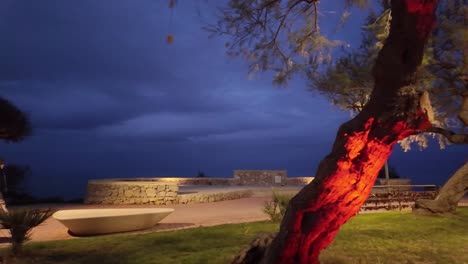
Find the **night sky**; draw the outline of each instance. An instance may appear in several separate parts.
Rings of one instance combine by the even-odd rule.
[[[78,1],[50,0],[32,1],[0,0],[0,95],[8,99],[30,115],[34,134],[21,143],[0,143],[0,155],[6,162],[30,166],[33,172],[26,184],[33,194],[41,196],[83,197],[87,179],[125,177],[194,176],[201,170],[209,177],[229,177],[234,169],[287,169],[289,176],[313,176],[320,160],[329,152],[338,126],[350,118],[349,113],[339,111],[322,98],[308,91],[305,80],[297,78],[285,88],[272,86],[272,73],[261,74],[253,79],[248,79],[247,64],[243,59],[225,56],[224,38],[208,38],[209,34],[201,29],[204,23],[214,22],[213,12],[216,1],[181,1],[172,14],[165,0],[98,0],[82,0]],[[389,162],[402,176],[411,178],[416,183],[441,184],[467,159],[468,153],[464,147],[450,146],[442,152],[434,141],[428,150],[403,153],[398,145]],[[343,29],[331,37],[347,41],[354,47],[359,43],[359,28],[364,12],[352,9],[352,18]],[[335,21],[339,19],[340,7],[322,5],[321,21]],[[175,34],[175,42],[171,45],[166,44],[165,39],[168,32]],[[333,23],[323,22],[322,28],[337,26]]]

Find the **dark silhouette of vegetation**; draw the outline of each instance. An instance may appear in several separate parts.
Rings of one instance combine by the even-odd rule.
[[[20,192],[25,191],[25,181],[31,174],[31,168],[26,165],[8,164],[4,167],[3,171],[6,176],[6,188],[9,193],[16,193]],[[0,182],[1,191],[5,189],[4,182]]]
[[[394,179],[401,178],[399,173],[397,172],[395,167],[389,166],[389,177],[390,179]],[[382,169],[379,171],[378,178],[386,178],[385,174],[385,170],[383,169]]]
[[[200,171],[198,171],[196,177],[199,178],[203,178],[207,177],[204,172]]]
[[[54,213],[51,209],[44,210],[22,209],[16,209],[6,212],[0,209],[0,222],[3,227],[9,230],[11,236],[12,250],[13,255],[21,255],[24,242],[29,241],[32,229],[42,223]]]
[[[31,126],[28,118],[26,114],[20,110],[8,100],[0,97],[0,139],[13,142],[17,142],[22,140],[31,133]]]

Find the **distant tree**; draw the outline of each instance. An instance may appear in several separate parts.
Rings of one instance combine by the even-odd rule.
[[[8,100],[0,97],[0,139],[4,140],[8,142],[17,142],[22,140],[31,133],[31,126],[28,118],[25,113],[20,110]],[[6,182],[5,174],[0,175],[2,182]],[[0,199],[3,204],[3,196],[0,192]],[[0,160],[0,164],[2,164],[2,170],[4,165],[4,162]],[[4,189],[0,190],[4,192]]]
[[[0,97],[0,138],[8,142],[9,141],[16,142],[22,140],[31,133],[31,126],[28,118],[25,113],[20,110],[8,100]]]
[[[198,178],[202,178],[206,177],[205,173],[201,171],[198,171],[196,177]]]
[[[378,54],[372,68],[373,84],[369,99],[359,114],[339,127],[331,152],[320,164],[313,181],[292,198],[281,224],[280,231],[267,247],[254,244],[241,258],[241,263],[313,263],[319,263],[319,253],[331,243],[339,229],[348,219],[356,214],[370,193],[378,173],[391,153],[393,145],[406,137],[426,132],[441,132],[451,140],[462,140],[466,143],[466,137],[435,126],[428,92],[414,89],[425,49],[434,25],[438,0],[392,0],[391,5],[391,18],[388,36]],[[284,84],[296,74],[308,75],[319,69],[322,63],[331,61],[330,52],[333,47],[339,46],[341,42],[330,40],[321,33],[318,23],[318,0],[230,0],[226,7],[220,9],[219,23],[207,29],[217,34],[228,35],[232,41],[226,44],[229,54],[243,56],[251,62],[250,70],[275,71],[274,83]],[[364,5],[367,1],[347,0],[347,4]]]
[[[23,185],[26,179],[31,173],[31,169],[29,166],[13,164],[7,164],[4,169],[4,173],[5,173],[7,179],[6,180],[7,188],[9,192],[13,192],[15,193],[22,190]],[[1,190],[5,189],[4,183],[0,181]]]

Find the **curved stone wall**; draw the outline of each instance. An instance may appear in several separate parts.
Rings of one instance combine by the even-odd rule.
[[[152,178],[125,178],[119,180],[132,181],[142,181],[159,182],[163,182],[176,183],[179,185],[208,185],[206,186],[215,185],[237,185],[237,182],[230,178],[217,178],[199,177],[194,178],[172,177],[154,177]]]
[[[207,193],[183,194],[178,196],[175,203],[180,204],[203,203],[214,202],[244,198],[249,197],[253,195],[253,190],[234,190],[232,191],[221,192]]]
[[[238,190],[228,189],[214,193],[201,192],[189,194],[185,193],[179,193],[179,186],[226,186],[229,188],[235,186],[268,186],[303,185],[308,184],[314,177],[301,177],[287,178],[287,170],[235,170],[233,178],[213,178],[209,177],[193,178],[171,177],[131,178],[92,180],[88,181],[85,203],[92,204],[153,204],[157,205],[172,204],[200,203],[236,199],[251,196],[253,191],[245,190]]]
[[[85,203],[92,204],[156,204],[161,205],[168,204],[172,204],[176,201],[178,189],[178,185],[174,182],[142,181],[109,180],[93,180],[88,182]]]
[[[236,199],[248,197],[252,195],[252,190],[236,190],[216,191],[196,193],[178,193],[179,189],[178,184],[183,183],[199,183],[198,179],[193,179],[189,180],[185,178],[161,178],[154,180],[148,179],[137,178],[133,179],[120,179],[92,180],[88,181],[86,193],[85,203],[90,204],[153,204],[157,205],[174,204],[202,203]],[[216,180],[206,185],[224,185],[225,182]],[[211,181],[200,180],[206,183]]]

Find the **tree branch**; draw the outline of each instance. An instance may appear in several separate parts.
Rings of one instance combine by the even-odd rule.
[[[443,128],[437,127],[432,127],[420,132],[435,133],[440,134],[447,138],[451,143],[456,144],[468,144],[468,134],[457,134],[454,132]]]
[[[302,0],[300,0],[291,4],[286,12],[281,18],[280,22],[273,37],[269,43],[266,46],[271,45],[274,43],[275,43],[280,31],[283,26],[286,19],[293,8],[302,2]]]

